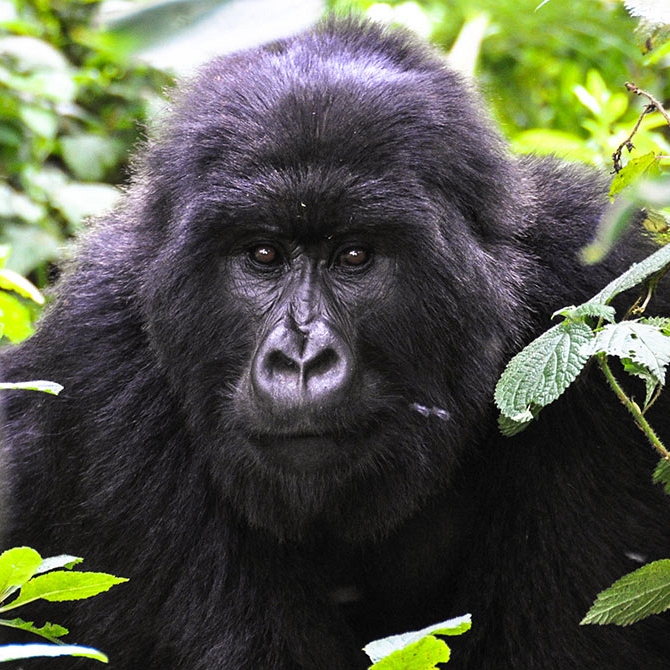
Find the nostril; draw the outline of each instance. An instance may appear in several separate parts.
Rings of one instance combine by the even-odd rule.
[[[299,373],[300,369],[300,363],[291,358],[291,357],[282,351],[276,349],[267,354],[266,365],[266,369],[270,374],[277,373]]]
[[[330,347],[319,352],[310,360],[305,361],[304,366],[304,376],[308,382],[310,378],[325,375],[332,371],[337,365],[340,359],[335,350]]]

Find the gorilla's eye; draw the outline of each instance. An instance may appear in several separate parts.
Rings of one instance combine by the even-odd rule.
[[[265,266],[269,266],[276,265],[280,260],[280,254],[277,248],[269,244],[259,244],[250,249],[249,256],[254,263]]]
[[[367,249],[363,247],[349,247],[340,252],[338,256],[338,264],[342,266],[354,268],[361,267],[368,263],[371,257],[371,252]]]

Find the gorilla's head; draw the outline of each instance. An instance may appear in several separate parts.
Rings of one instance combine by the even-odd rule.
[[[321,521],[354,536],[378,533],[410,512],[426,497],[448,481],[466,435],[471,439],[485,422],[495,380],[514,338],[513,311],[519,304],[519,260],[511,247],[520,227],[519,181],[496,136],[473,105],[473,95],[435,53],[408,43],[407,35],[340,23],[323,25],[306,38],[285,41],[211,63],[179,95],[164,131],[150,144],[135,191],[144,314],[151,345],[180,400],[199,449],[208,451],[223,492],[255,523],[292,536]]]

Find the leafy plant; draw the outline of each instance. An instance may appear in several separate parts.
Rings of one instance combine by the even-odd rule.
[[[670,317],[640,317],[615,322],[615,310],[609,303],[619,294],[647,281],[647,293],[630,311],[629,315],[642,315],[657,282],[670,270],[670,245],[663,247],[616,279],[590,300],[580,306],[564,308],[555,314],[563,316],[563,321],[539,337],[510,361],[496,388],[495,401],[501,412],[500,425],[505,435],[513,435],[526,428],[545,406],[557,399],[577,377],[590,359],[594,359],[602,371],[610,387],[629,412],[650,443],[662,457],[654,475],[654,482],[664,485],[666,493],[670,494],[670,453],[646,418],[646,414],[656,401],[664,386],[667,367],[670,362]],[[600,594],[582,622],[586,624],[612,623],[626,625],[645,617],[670,609],[670,559],[653,562],[622,578]],[[645,399],[641,405],[626,393],[614,374],[607,359],[612,356],[620,359],[626,372],[643,380],[646,387]]]
[[[43,559],[36,550],[26,547],[17,547],[0,554],[0,616],[38,600],[58,602],[86,599],[107,591],[113,586],[128,580],[103,573],[72,571],[73,567],[82,562],[81,558],[65,555]],[[0,618],[0,625],[32,633],[45,639],[49,643],[25,644],[15,644],[0,646],[0,662],[34,657],[73,656],[87,657],[103,662],[108,660],[104,654],[92,648],[65,644],[60,639],[69,633],[67,629],[57,624],[47,623],[39,627],[32,622],[19,618]]]
[[[632,267],[584,304],[562,308],[555,315],[563,316],[563,321],[540,336],[512,359],[498,382],[495,393],[495,401],[501,413],[500,425],[504,434],[513,435],[524,429],[539,413],[541,409],[558,398],[577,377],[590,359],[595,359],[612,389],[632,415],[634,420],[663,458],[670,459],[670,454],[646,420],[645,415],[655,401],[664,383],[666,369],[670,359],[670,318],[640,318],[615,322],[615,310],[609,303],[619,294],[645,281],[650,282],[646,298],[632,309],[633,314],[642,314],[654,287],[670,267],[670,246],[666,246]],[[621,359],[626,371],[644,380],[647,390],[644,404],[640,406],[626,395],[607,362],[610,355]]]

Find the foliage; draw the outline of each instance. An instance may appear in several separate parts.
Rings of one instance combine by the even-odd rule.
[[[584,624],[596,623],[594,624],[615,623],[621,625],[628,625],[653,614],[659,614],[670,608],[670,558],[652,562],[623,577],[608,589],[600,594],[582,622]]]
[[[615,311],[609,304],[617,295],[647,280],[652,287],[670,267],[670,246],[665,246],[614,280],[589,301],[577,307],[572,306],[561,309],[556,314],[564,317],[563,321],[546,332],[521,351],[511,360],[499,381],[495,393],[495,401],[502,414],[501,427],[505,434],[511,435],[525,428],[539,413],[542,408],[557,399],[577,377],[590,359],[595,358],[605,374],[613,389],[632,414],[635,420],[664,458],[670,456],[648,425],[644,416],[663,387],[667,366],[670,362],[670,319],[644,317],[615,323]],[[644,379],[647,386],[647,399],[641,408],[625,395],[614,378],[607,362],[607,356],[614,356],[621,359],[627,372]],[[634,308],[637,314],[643,314],[644,304]]]
[[[458,636],[468,631],[472,625],[468,615],[431,626],[422,630],[389,637],[369,643],[364,649],[373,662],[372,670],[436,670],[439,664],[443,664],[449,661],[451,653],[448,646],[442,637]]]
[[[79,229],[83,218],[109,208],[117,199],[117,190],[111,186],[125,179],[128,150],[139,138],[138,120],[144,118],[156,92],[168,84],[168,77],[141,64],[126,62],[113,41],[104,37],[91,25],[98,0],[0,0],[0,104],[0,238],[13,248],[7,267],[22,274],[35,273],[38,285],[46,283],[48,263],[61,258],[63,241]]]
[[[413,23],[408,19],[419,12],[425,17],[432,40],[448,49],[460,49],[463,44],[472,51],[469,73],[476,72],[477,82],[495,111],[495,115],[517,150],[556,154],[605,166],[614,149],[636,120],[637,112],[623,89],[624,82],[633,78],[641,87],[655,92],[660,99],[670,95],[670,79],[667,74],[668,61],[663,59],[664,47],[653,42],[654,49],[643,59],[640,55],[646,34],[634,37],[635,22],[627,14],[622,3],[605,0],[578,0],[564,1],[517,0],[510,2],[495,0],[419,0],[415,2],[391,0],[381,4],[372,0],[329,0],[329,6],[337,10],[353,7],[365,12],[377,11],[380,5],[391,7],[398,22]],[[638,148],[646,152],[653,142],[668,147],[660,132],[651,137],[645,133]],[[477,24],[485,26],[478,49],[472,50],[471,28]],[[656,117],[645,120],[645,132],[659,127],[663,122]],[[459,35],[468,35],[469,39],[459,40]],[[654,68],[645,67],[653,62]]]
[[[65,555],[43,559],[36,550],[26,547],[17,547],[0,554],[0,616],[37,600],[57,602],[86,599],[107,591],[113,586],[128,580],[103,573],[72,571],[73,566],[81,562],[81,558]],[[45,639],[51,644],[0,645],[0,662],[40,656],[81,656],[107,662],[107,656],[92,648],[63,644],[61,640],[69,631],[64,627],[50,622],[38,627],[32,622],[17,618],[10,619],[0,618],[0,625],[32,633]]]

